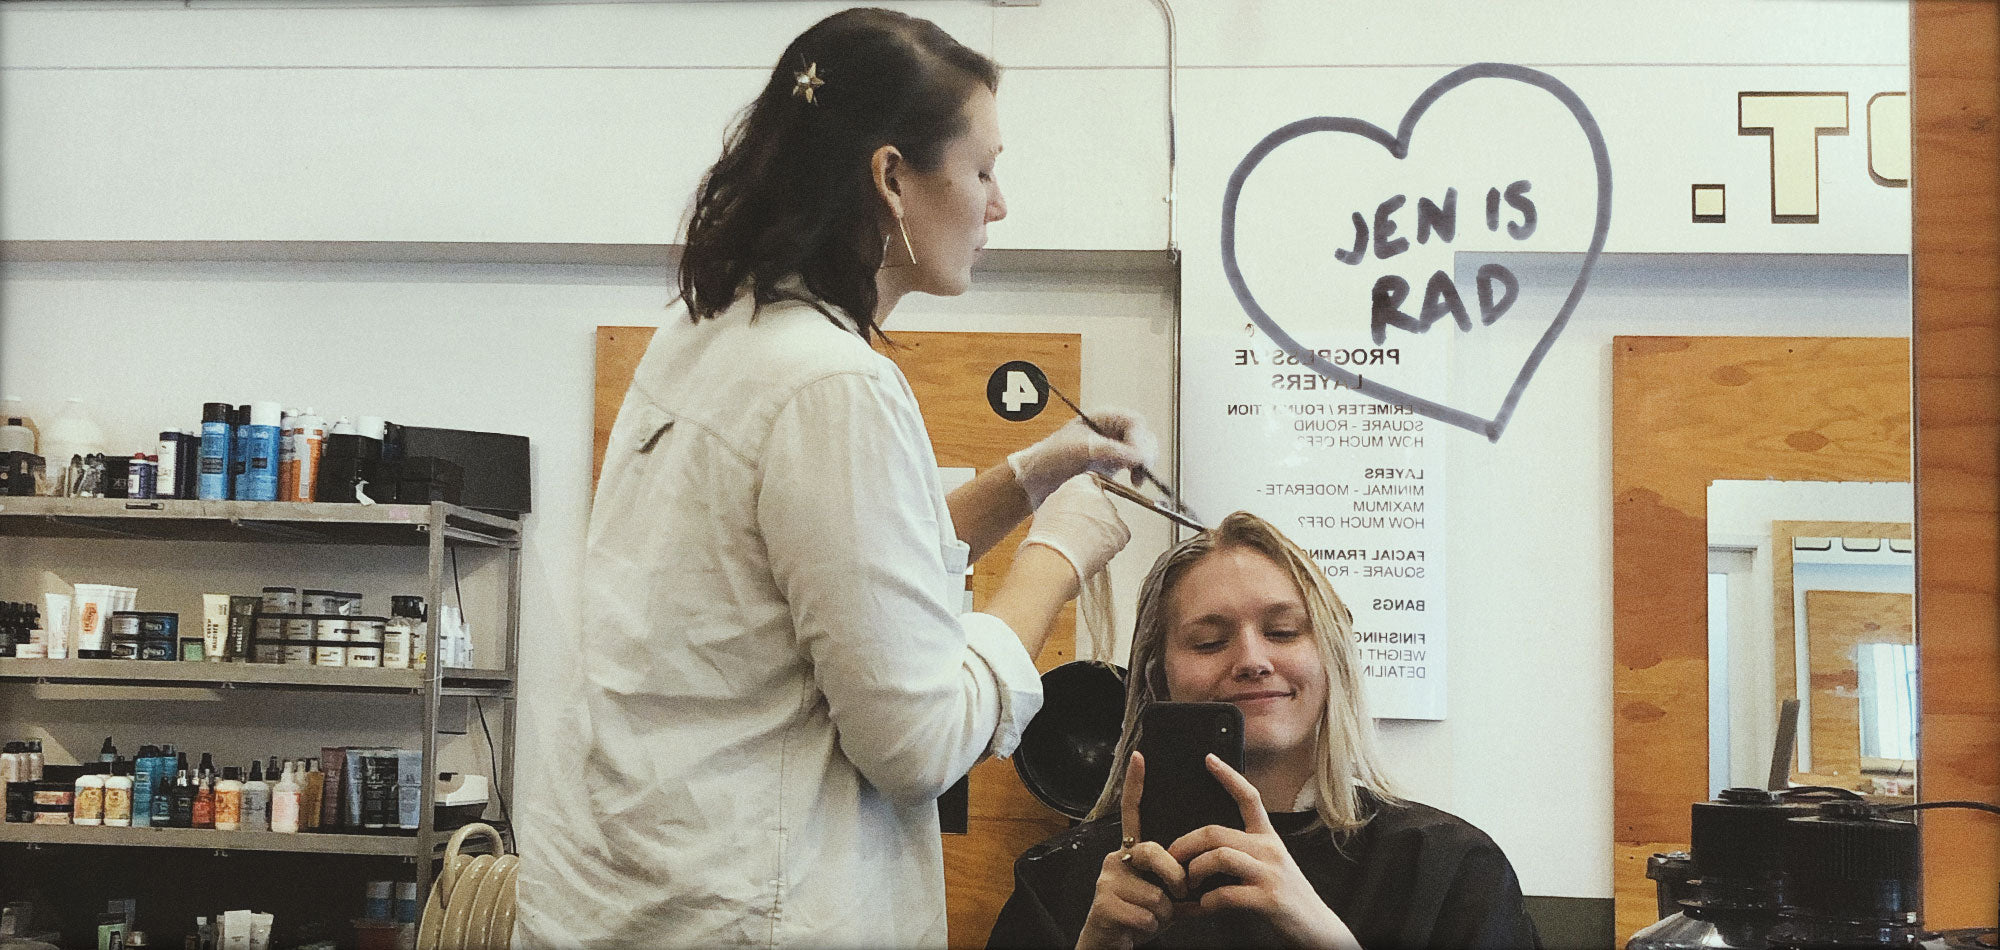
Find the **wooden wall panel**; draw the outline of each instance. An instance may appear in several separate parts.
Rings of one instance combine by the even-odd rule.
[[[899,332],[882,351],[899,365],[916,395],[940,466],[985,469],[1003,462],[1006,453],[1052,432],[1073,417],[1059,402],[1028,421],[1009,422],[990,410],[985,393],[987,378],[999,364],[1020,358],[1037,364],[1067,395],[1080,393],[1081,337],[1074,334],[943,333]],[[968,834],[944,836],[949,934],[952,947],[983,947],[999,909],[1012,890],[1012,861],[1028,847],[1068,827],[1068,819],[1038,802],[1022,785],[1009,760],[987,760],[974,768],[969,789]],[[597,334],[593,483],[621,401],[655,327],[598,327]],[[975,607],[982,607],[998,585],[1027,530],[1024,524],[977,562],[972,584]],[[1075,658],[1074,604],[1066,606],[1036,663],[1043,671]]]
[[[1616,931],[1621,941],[1657,918],[1652,883],[1643,878],[1644,856],[1667,845],[1686,847],[1690,805],[1707,798],[1706,491],[1716,479],[1782,479],[1904,481],[1911,478],[1908,341],[1887,338],[1618,337],[1613,346],[1614,875]]]
[[[2000,539],[2000,327],[2000,5],[1988,0],[1915,0],[1912,55],[1915,364],[1917,393],[1918,621],[1922,714],[1918,793],[1925,800],[1969,799],[2000,803]],[[1927,813],[1923,818],[1926,921],[1934,927],[1993,926],[1996,922],[1995,880],[2000,878],[2000,823],[1990,816],[1951,810]]]

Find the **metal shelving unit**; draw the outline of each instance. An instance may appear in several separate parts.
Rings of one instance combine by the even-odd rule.
[[[367,505],[324,503],[0,497],[0,537],[85,538],[163,542],[212,541],[258,543],[421,546],[427,548],[427,602],[433,609],[446,602],[448,555],[458,545],[495,550],[506,557],[504,607],[500,629],[501,665],[494,668],[377,669],[236,663],[0,658],[0,684],[59,684],[144,689],[267,690],[422,696],[422,749],[427,775],[435,775],[441,699],[451,696],[501,700],[503,744],[494,749],[501,774],[491,777],[497,795],[511,801],[513,792],[522,523],[444,502],[427,505]],[[0,823],[0,845],[144,847],[401,856],[415,861],[422,886],[430,882],[430,860],[449,837],[434,828],[434,781],[422,789],[421,824],[415,835],[246,832],[164,828],[118,828]],[[438,624],[426,624],[426,656],[438,658]]]

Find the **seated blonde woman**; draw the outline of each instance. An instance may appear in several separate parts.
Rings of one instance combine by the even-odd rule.
[[[1528,948],[1540,946],[1510,862],[1490,838],[1461,818],[1393,795],[1381,765],[1372,723],[1364,708],[1351,615],[1305,552],[1256,515],[1240,512],[1162,555],[1143,584],[1129,670],[1123,732],[1114,769],[1088,821],[1029,850],[1015,863],[1016,886],[989,939],[992,947],[1089,948],[1173,947]],[[1159,701],[1231,701],[1245,714],[1243,774],[1211,757],[1207,766],[1239,804],[1247,831],[1209,825],[1164,845],[1142,839],[1137,820],[1145,763],[1134,749],[1136,725],[1148,703]],[[1236,879],[1190,900],[1203,881],[1217,874]]]

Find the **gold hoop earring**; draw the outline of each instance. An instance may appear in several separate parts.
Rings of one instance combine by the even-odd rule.
[[[884,242],[881,267],[888,268],[911,266],[918,262],[902,216],[898,214],[896,218],[897,227],[904,249],[903,259],[892,262],[889,253],[892,241],[886,232],[883,237]]]

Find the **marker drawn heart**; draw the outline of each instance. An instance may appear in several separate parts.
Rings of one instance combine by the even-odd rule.
[[[1222,208],[1221,257],[1226,279],[1241,306],[1257,327],[1300,363],[1345,388],[1498,441],[1520,398],[1548,351],[1563,331],[1586,288],[1591,273],[1605,243],[1611,216],[1612,178],[1607,148],[1595,119],[1577,95],[1554,76],[1527,67],[1497,63],[1481,63],[1458,68],[1431,85],[1411,103],[1394,135],[1367,121],[1349,117],[1322,116],[1294,121],[1265,136],[1238,164],[1228,180]],[[1407,158],[1413,130],[1426,111],[1448,92],[1480,78],[1521,82],[1545,91],[1570,111],[1590,145],[1596,172],[1596,215],[1591,240],[1576,278],[1557,315],[1529,353],[1497,412],[1489,418],[1391,387],[1335,366],[1292,338],[1255,300],[1236,258],[1236,220],[1238,199],[1246,182],[1258,165],[1281,145],[1316,131],[1354,134],[1378,143],[1399,161]]]

